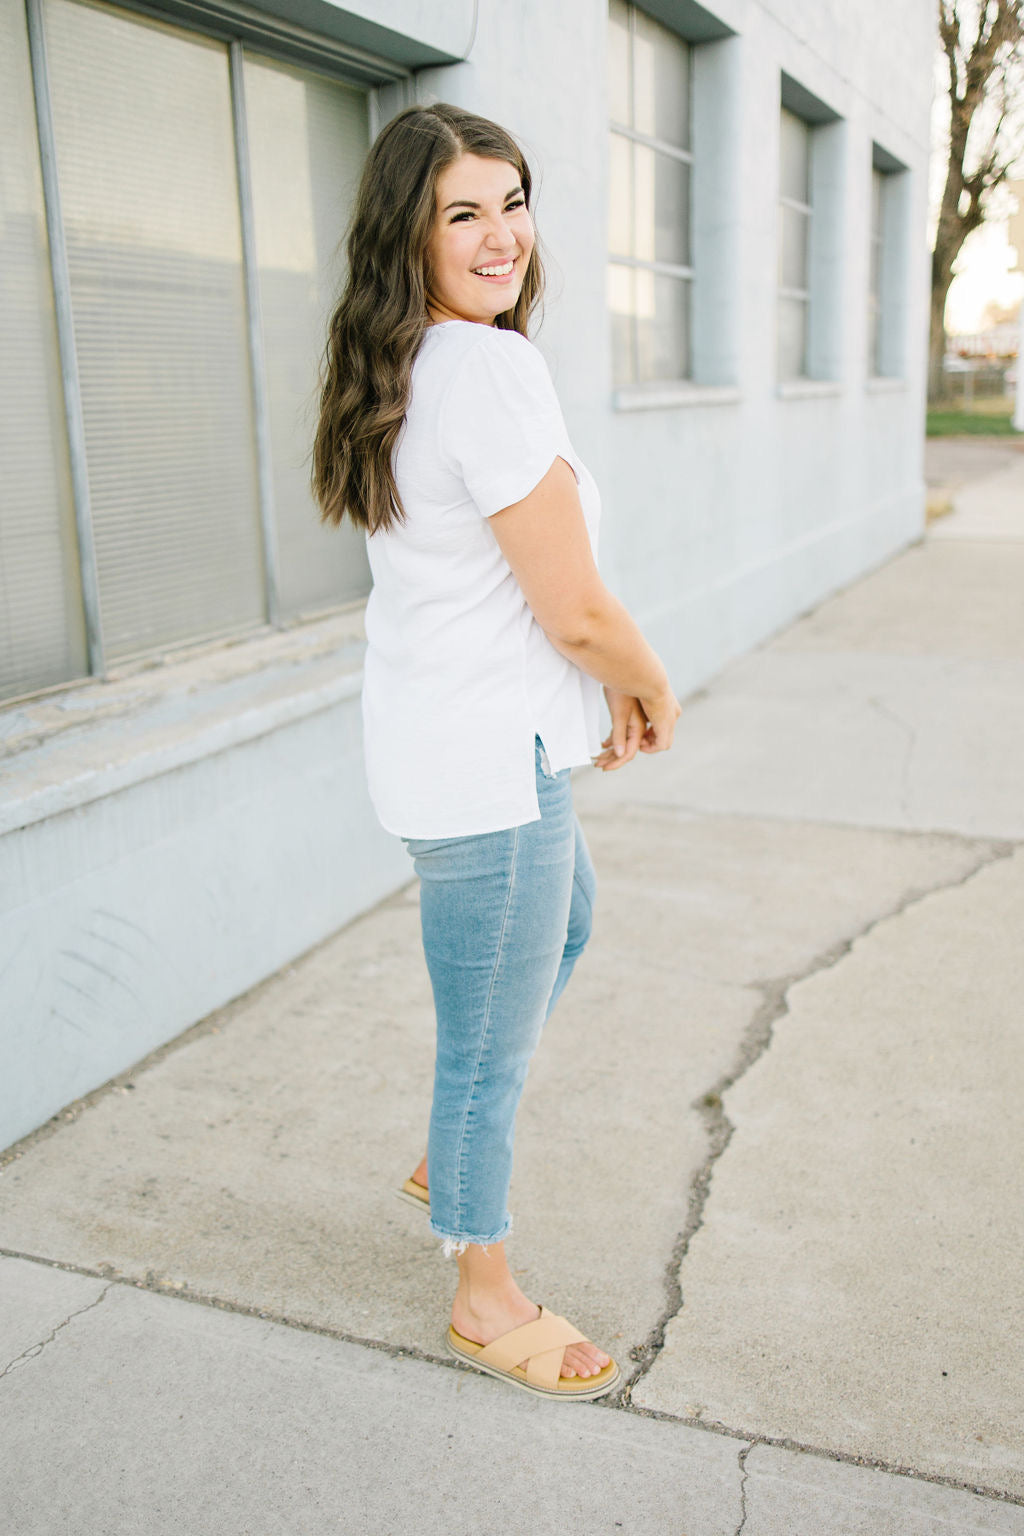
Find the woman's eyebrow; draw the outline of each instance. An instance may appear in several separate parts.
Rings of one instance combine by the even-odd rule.
[[[481,206],[479,203],[468,200],[458,200],[447,205],[442,211],[448,211],[453,208],[462,207],[476,209]],[[522,194],[523,190],[521,186],[517,186],[505,196],[503,201],[507,201],[518,194]]]

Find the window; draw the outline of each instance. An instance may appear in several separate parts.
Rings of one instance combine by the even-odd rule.
[[[779,126],[779,189],[777,275],[777,369],[781,385],[801,380],[834,381],[841,376],[842,313],[844,124],[834,111],[793,80],[783,74]]]
[[[903,328],[904,306],[903,298],[906,255],[904,239],[907,185],[907,169],[875,143],[872,148],[867,325],[868,372],[870,377],[901,377],[904,367]]]
[[[807,375],[810,296],[810,243],[812,214],[810,176],[810,149],[811,131],[809,125],[784,107],[780,119],[780,194],[778,270],[778,367],[780,379],[787,380]]]
[[[651,381],[684,379],[690,375],[692,262],[691,257],[691,47],[681,37],[623,0],[612,0],[609,16],[610,171],[608,296],[612,322],[613,376],[615,387]]]
[[[879,367],[881,332],[881,313],[880,294],[883,245],[884,203],[884,178],[878,167],[873,167],[871,177],[871,215],[869,241],[868,330],[869,372],[876,376],[880,371]]]
[[[326,315],[342,278],[335,255],[369,138],[366,90],[165,23],[81,0],[43,0],[47,79],[36,82],[44,131],[52,131],[57,175],[48,192],[50,226],[59,234],[51,286],[37,142],[26,126],[31,87],[24,39],[19,45],[17,90],[2,90],[2,155],[15,162],[24,209],[18,230],[3,222],[0,245],[6,264],[12,240],[18,245],[20,282],[41,289],[38,302],[0,289],[5,325],[8,304],[35,333],[17,361],[0,364],[0,398],[20,398],[26,471],[10,478],[0,523],[0,697],[10,697],[125,661],[335,607],[366,592],[369,583],[362,537],[321,527],[308,488],[308,456],[316,405],[316,372]],[[73,374],[68,402],[62,398],[52,305],[62,288],[69,303],[61,339],[65,376]],[[0,0],[2,40],[19,36],[15,0]],[[90,603],[91,658],[84,653],[83,612]],[[3,48],[3,73],[16,66]]]

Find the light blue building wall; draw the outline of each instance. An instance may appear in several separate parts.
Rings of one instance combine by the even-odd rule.
[[[357,546],[305,545],[297,411],[279,405],[311,347],[311,278],[284,237],[288,167],[274,167],[273,101],[301,76],[308,115],[315,241],[323,245],[334,133],[357,169],[357,146],[406,101],[447,100],[496,118],[520,137],[537,176],[536,218],[547,257],[548,303],[537,339],[550,362],[573,441],[603,490],[602,568],[666,659],[681,696],[701,685],[726,662],[919,536],[925,515],[922,476],[927,274],[925,210],[934,15],[931,0],[717,0],[708,7],[672,0],[609,8],[599,1],[371,0],[339,7],[317,0],[161,6],[170,45],[201,39],[217,69],[248,69],[254,228],[234,232],[242,361],[262,345],[245,473],[251,476],[251,574],[237,576],[238,622],[226,633],[201,612],[190,637],[131,641],[137,574],[121,572],[118,551],[145,536],[106,507],[103,454],[134,407],[126,396],[99,433],[89,383],[106,354],[82,329],[83,264],[68,151],[61,169],[87,452],[77,471],[92,488],[103,600],[94,619],[112,651],[91,678],[79,573],[67,575],[76,512],[74,445],[54,273],[33,113],[29,36],[20,0],[1,0],[7,57],[5,151],[25,185],[16,195],[25,282],[35,281],[56,529],[65,528],[65,671],[11,683],[0,709],[0,1140],[3,1147],[289,961],[404,882],[410,873],[402,846],[377,828],[363,788],[359,705],[362,571]],[[30,0],[55,52],[73,0]],[[9,632],[18,632],[24,583],[9,562],[0,590]],[[40,478],[8,471],[10,518]],[[0,364],[0,391],[24,392],[27,365]],[[56,95],[77,89],[70,63],[53,56]],[[315,586],[321,564],[338,558],[332,602]],[[335,258],[314,251],[322,284],[341,274]],[[117,651],[110,614],[124,611],[127,638]],[[612,193],[633,212],[608,226]],[[61,160],[61,100],[53,106]]]

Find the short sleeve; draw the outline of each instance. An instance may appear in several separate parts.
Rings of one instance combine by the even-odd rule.
[[[525,498],[536,486],[560,455],[576,470],[559,403],[544,359],[539,350],[517,332],[490,331],[461,357],[443,403],[439,424],[442,453],[464,483],[480,513],[487,517]]]

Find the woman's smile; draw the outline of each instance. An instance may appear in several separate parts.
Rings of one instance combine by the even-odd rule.
[[[474,275],[481,277],[485,280],[494,283],[506,283],[512,280],[516,276],[515,269],[515,259],[511,259],[504,263],[484,265],[473,269]]]

